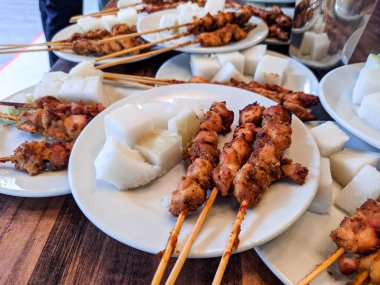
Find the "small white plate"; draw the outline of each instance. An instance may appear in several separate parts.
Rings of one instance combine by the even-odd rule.
[[[46,172],[33,176],[28,175],[26,172],[19,171],[15,169],[12,163],[0,164],[0,193],[14,196],[25,197],[47,197],[63,195],[70,193],[69,180],[68,182],[67,170]],[[8,124],[5,120],[1,120],[0,125],[0,156],[6,156],[11,155],[18,146],[26,141],[39,140],[44,138],[40,135],[35,135],[16,129],[15,124],[14,123]],[[15,94],[5,98],[4,101],[21,102],[25,102],[25,96],[28,94],[32,94],[34,90],[34,86],[32,86]],[[0,107],[0,111],[3,112],[4,107]]]
[[[320,97],[321,103],[330,116],[345,128],[369,144],[379,149],[380,149],[380,131],[370,126],[359,118],[357,114],[357,110],[359,106],[352,103],[352,91],[361,70],[365,63],[357,63],[359,64],[346,65],[333,70],[324,76],[320,83]]]
[[[151,89],[125,99],[109,107],[92,121],[79,137],[73,149],[69,165],[69,179],[73,195],[77,203],[86,216],[99,228],[112,237],[132,247],[151,253],[156,253],[164,249],[170,231],[177,220],[160,203],[162,197],[169,195],[177,186],[180,179],[185,173],[182,162],[175,167],[164,176],[138,189],[126,191],[120,191],[104,182],[96,181],[93,162],[105,142],[103,120],[105,115],[115,109],[127,103],[140,104],[152,101],[171,101],[175,98],[182,98],[208,102],[225,100],[228,107],[237,114],[238,110],[250,103],[257,101],[266,106],[273,105],[273,101],[248,91],[230,87],[206,84],[180,84]],[[286,156],[308,167],[309,173],[306,183],[300,186],[284,181],[273,184],[257,207],[248,210],[241,229],[238,253],[270,240],[286,230],[306,209],[313,198],[318,185],[320,157],[316,144],[308,130],[300,120],[293,116],[292,146],[286,151]],[[218,198],[190,252],[190,257],[202,258],[220,256],[224,249],[237,213],[238,205],[234,198]],[[177,249],[181,249],[186,238],[195,224],[198,213],[192,213],[187,217],[180,234]],[[235,124],[238,119],[235,115]]]
[[[255,45],[263,41],[266,37],[268,33],[268,27],[260,18],[252,17],[249,22],[257,25],[254,29],[249,32],[246,39],[223,46],[217,47],[203,47],[198,44],[176,49],[175,50],[187,53],[218,53],[236,51],[244,49]],[[153,13],[143,18],[138,22],[137,27],[138,32],[142,32],[150,30],[159,28],[160,20],[163,15],[176,14],[178,13],[176,9],[171,9]],[[161,33],[152,33],[154,34],[141,35],[146,41],[151,42],[159,40],[170,37],[170,35]],[[158,45],[160,46],[167,47],[173,46],[175,44],[183,43],[188,41],[195,40],[194,36],[187,36],[179,39],[164,43]]]
[[[338,227],[340,223],[346,214],[336,207],[334,205],[328,214],[318,214],[307,211],[296,223],[280,236],[265,244],[255,248],[260,257],[277,277],[286,284],[297,284],[305,276],[319,264],[337,248],[329,236],[331,231]],[[341,274],[336,263],[335,263],[322,273],[310,284],[315,285],[321,285],[328,284],[341,285],[346,284],[353,276],[348,277]],[[346,131],[350,138],[345,147],[351,149],[374,152],[378,150],[362,141],[354,135]],[[343,189],[335,181],[333,185],[334,195]]]
[[[267,50],[267,54],[283,58],[287,58],[290,64],[283,83],[282,87],[292,90],[297,91],[302,91],[311,94],[318,95],[319,91],[319,84],[317,79],[313,73],[305,66],[295,60],[285,56],[279,53]],[[171,58],[161,65],[159,69],[156,74],[156,78],[166,79],[189,80],[192,76],[190,66],[190,55],[186,54],[180,54],[176,56]]]
[[[87,55],[80,55],[70,50],[65,50],[61,51],[53,51],[57,56],[63,59],[73,62],[81,62],[84,60],[89,60],[93,61],[96,65],[103,64],[113,62],[122,59],[130,57],[128,56],[121,56],[103,60],[99,62],[95,62],[95,59],[101,56]],[[56,41],[65,40],[71,36],[72,34],[77,33],[75,32],[82,33],[81,32],[78,25],[77,24],[73,24],[63,29],[53,36],[52,41]],[[151,56],[141,59],[137,59],[128,63],[130,63],[144,60],[148,58],[149,58],[153,57]]]

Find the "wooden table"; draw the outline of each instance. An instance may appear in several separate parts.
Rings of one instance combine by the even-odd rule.
[[[159,259],[154,255],[145,253],[125,245],[111,238],[98,229],[82,214],[71,195],[49,198],[22,198],[0,195],[0,284],[137,284],[149,284],[159,263]],[[253,249],[233,255],[227,268],[223,281],[226,284],[282,284],[279,280],[260,259]],[[210,284],[219,262],[220,258],[211,258],[207,259],[190,259],[186,262],[178,280],[177,284]],[[380,24],[380,1],[378,1],[376,10],[371,19],[350,62],[360,62],[364,60],[370,50],[379,52],[380,44],[379,28]],[[157,69],[164,61],[176,53],[169,53],[149,60],[149,64],[143,62],[112,68],[113,72],[140,74],[152,76]],[[60,60],[52,69],[67,71],[75,64]],[[329,118],[320,105],[314,109],[318,119],[324,120]],[[169,264],[165,279],[174,263],[174,258]],[[279,52],[288,52],[280,48]],[[318,77],[324,74],[317,72]],[[113,0],[110,5],[115,5]]]

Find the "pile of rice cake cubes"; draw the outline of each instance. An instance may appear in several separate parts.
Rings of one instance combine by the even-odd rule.
[[[349,136],[334,123],[329,121],[311,129],[311,132],[318,146],[321,156],[321,161],[320,182],[318,190],[309,210],[318,213],[328,213],[333,203],[340,208],[348,213],[352,213],[369,198],[376,199],[380,194],[380,173],[377,169],[380,162],[380,153],[374,152],[366,152],[348,149],[344,149],[345,143],[349,140]],[[333,201],[332,185],[333,179],[344,188],[337,195]]]
[[[104,117],[105,143],[94,161],[96,179],[105,181],[111,184],[119,190],[125,190],[144,185],[167,172],[181,161],[182,149],[187,146],[193,136],[199,131],[201,119],[203,118],[203,111],[201,103],[184,99],[175,99],[173,103],[165,102],[152,102],[141,105],[127,104],[112,111]]]
[[[190,64],[192,75],[204,78],[206,81],[215,82],[228,83],[232,79],[244,82],[256,81],[262,84],[272,84],[281,86],[283,84],[289,64],[289,60],[288,59],[266,54],[267,45],[257,45],[240,52],[219,53],[217,54],[207,55],[191,54]]]

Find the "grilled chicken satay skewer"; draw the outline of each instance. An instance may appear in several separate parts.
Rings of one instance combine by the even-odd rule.
[[[0,163],[10,162],[14,163],[16,169],[25,171],[32,176],[36,175],[48,169],[53,170],[61,170],[67,167],[71,150],[74,142],[57,142],[35,141],[25,142],[15,149],[15,150],[12,156],[0,158]]]
[[[237,172],[249,156],[251,152],[251,146],[256,134],[256,125],[260,123],[261,119],[261,115],[264,108],[256,103],[247,106],[243,109],[239,111],[239,126],[234,130],[233,139],[232,141],[225,144],[219,158],[219,165],[213,170],[212,174],[215,185],[202,211],[175,264],[165,284],[174,284],[182,268],[193,243],[199,232],[214,202],[218,192],[225,191],[232,187],[232,181]]]
[[[337,245],[338,249],[303,279],[297,284],[302,285],[310,283],[315,278],[324,270],[346,252],[354,254],[360,254],[373,251],[380,246],[380,240],[377,235],[380,233],[380,223],[378,222],[380,213],[380,203],[379,201],[380,197],[379,196],[376,201],[369,198],[355,213],[343,220],[338,228],[331,232],[330,236]]]
[[[175,227],[170,236],[159,265],[152,281],[152,284],[160,284],[163,275],[171,255],[176,245],[179,232],[186,215],[188,211],[195,211],[206,201],[206,193],[210,186],[211,182],[211,173],[219,158],[219,151],[217,148],[217,138],[218,134],[224,134],[229,132],[233,121],[233,112],[227,109],[225,102],[215,102],[206,113],[204,119],[201,124],[199,133],[193,138],[191,144],[184,153],[184,159],[188,167],[187,173],[181,180],[177,188],[172,194],[171,205],[169,210],[173,215],[178,217]]]

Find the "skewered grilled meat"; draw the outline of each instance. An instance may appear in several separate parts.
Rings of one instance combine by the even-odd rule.
[[[345,275],[350,275],[357,272],[364,271],[364,270],[369,272],[369,276],[370,278],[371,284],[380,284],[380,251],[376,249],[376,251],[372,253],[367,255],[355,256],[350,257],[346,255],[342,255],[339,259],[338,263],[341,273]]]
[[[75,33],[65,40],[62,42],[73,42],[79,40],[98,40],[103,39],[103,38],[112,36],[112,34],[106,30],[104,29],[95,29],[97,30],[93,30],[83,33]]]
[[[36,175],[46,170],[61,170],[66,168],[68,164],[70,154],[73,144],[73,142],[68,143],[64,142],[53,142],[53,143],[42,141],[33,141],[29,142],[26,142],[17,147],[14,152],[12,156],[7,160],[1,160],[1,162],[9,161],[15,164],[15,168],[19,170],[23,170],[27,172],[31,175]]]
[[[200,42],[201,45],[205,47],[213,47],[226,45],[233,41],[239,41],[245,39],[248,35],[247,31],[243,29],[236,24],[228,24],[223,27],[217,30],[210,32],[205,32],[200,34],[196,37]]]

